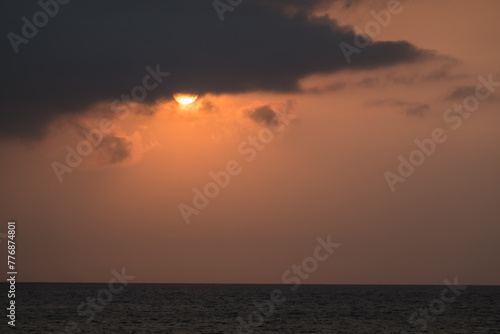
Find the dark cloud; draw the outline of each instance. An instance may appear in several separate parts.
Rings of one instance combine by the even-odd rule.
[[[381,81],[380,78],[374,77],[366,77],[368,78],[363,78],[363,79],[356,83],[356,85],[366,88],[373,88],[377,87],[381,85]]]
[[[334,92],[339,91],[343,89],[347,86],[347,82],[335,82],[337,83],[332,83],[327,85],[323,87],[313,87],[306,90],[307,93],[319,94],[321,93],[330,92]]]
[[[461,86],[453,89],[453,91],[448,95],[446,99],[449,100],[458,100],[463,99],[469,96],[475,96],[476,92],[476,86]]]
[[[402,109],[407,115],[414,116],[423,116],[424,112],[430,109],[430,105],[419,102],[406,101],[395,99],[385,99],[381,100],[370,101],[365,104],[370,107],[376,107],[383,106],[398,107]]]
[[[215,113],[219,111],[219,110],[215,104],[209,101],[203,101],[202,105],[201,110],[208,113]]]
[[[455,65],[459,62],[451,58],[447,63],[443,64],[440,68],[436,69],[425,75],[421,78],[425,81],[448,81],[452,80],[466,78],[470,76],[466,74],[457,74],[453,73],[453,69]]]
[[[124,137],[113,136],[111,135],[103,138],[101,144],[97,146],[97,151],[103,164],[115,164],[123,162],[131,157],[133,145],[131,141]]]
[[[42,138],[49,122],[60,116],[80,113],[98,102],[110,102],[125,94],[130,94],[132,88],[142,84],[148,66],[155,67],[158,63],[161,71],[171,73],[161,85],[149,92],[145,103],[150,104],[161,99],[170,100],[173,93],[181,91],[194,91],[201,95],[256,91],[289,92],[299,91],[299,80],[311,74],[330,73],[345,69],[371,69],[426,59],[433,53],[419,49],[405,41],[373,43],[354,56],[351,65],[347,63],[339,47],[340,42],[353,43],[354,33],[349,27],[340,27],[337,22],[326,17],[310,17],[310,11],[333,2],[320,0],[306,1],[293,0],[285,1],[246,0],[232,12],[227,12],[225,21],[221,23],[210,1],[204,0],[135,1],[129,0],[111,0],[107,1],[71,1],[65,5],[60,5],[59,11],[26,45],[20,44],[18,54],[14,53],[8,38],[3,38],[0,46],[3,57],[0,67],[2,72],[0,107],[0,138]],[[0,26],[5,36],[10,32],[21,35],[22,17],[26,16],[30,22],[40,7],[36,2],[5,0],[0,5]],[[291,16],[276,8],[284,8],[289,4],[296,9],[296,14]]]
[[[271,0],[254,0],[254,3],[258,3],[269,7],[285,11],[285,13],[294,13],[303,12],[310,13],[315,10],[327,9],[331,5],[336,2],[341,3],[345,8],[349,8],[349,7],[362,1],[363,0]]]
[[[453,74],[452,69],[453,65],[447,57],[436,56],[435,60],[445,60],[446,64],[442,64],[437,68],[425,74],[418,73],[400,74],[394,71],[388,73],[383,77],[366,77],[355,84],[365,88],[373,88],[384,87],[388,84],[405,85],[410,85],[422,83],[426,84],[430,81],[439,81],[460,79],[470,77],[466,74]]]
[[[258,123],[263,123],[270,126],[277,116],[276,117],[276,112],[268,105],[264,105],[248,111],[248,116],[253,120]]]
[[[392,72],[387,74],[386,78],[388,82],[399,84],[406,84],[404,85],[414,84],[417,80],[419,76],[417,75],[419,74],[407,75],[399,75],[394,72]]]
[[[468,85],[458,86],[452,89],[450,93],[447,95],[445,99],[450,101],[454,101],[463,100],[471,96],[475,97],[477,93],[476,89],[477,89],[478,85],[474,85]],[[497,96],[493,93],[492,95],[488,97],[488,101],[495,101],[495,102],[499,100]],[[481,93],[483,93],[482,90]]]
[[[419,77],[418,74],[408,75],[399,75],[395,72],[391,72],[386,75],[382,77],[368,77],[364,78],[356,83],[356,85],[364,88],[378,88],[387,86],[388,84],[405,85],[410,85],[418,82]]]
[[[132,157],[132,152],[134,144],[130,138],[114,133],[109,134],[103,134],[102,139],[95,147],[95,163],[100,166],[104,166],[116,164],[123,162]],[[96,129],[97,127],[87,125],[81,122],[76,121],[70,123],[74,128],[76,133],[80,135],[80,140],[90,140],[84,133],[92,133],[92,129]]]

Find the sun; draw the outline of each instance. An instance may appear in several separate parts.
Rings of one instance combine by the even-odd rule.
[[[195,94],[177,93],[173,95],[173,96],[176,101],[181,104],[186,105],[190,104],[196,101],[199,95]]]

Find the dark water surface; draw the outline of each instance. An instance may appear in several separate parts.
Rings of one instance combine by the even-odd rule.
[[[446,286],[397,286],[303,285],[294,291],[288,285],[193,285],[171,284],[130,284],[120,291],[110,292],[108,284],[16,283],[16,330],[6,327],[6,298],[2,299],[3,317],[1,332],[34,333],[229,333],[343,333],[347,334],[370,333],[500,333],[500,287],[470,286],[462,291],[443,291]],[[0,288],[7,292],[7,284],[1,283]]]

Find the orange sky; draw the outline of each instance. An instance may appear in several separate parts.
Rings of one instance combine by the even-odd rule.
[[[105,115],[111,101],[103,101],[81,116],[55,120],[48,136],[40,143],[0,142],[3,158],[0,162],[0,205],[2,221],[17,220],[19,280],[28,281],[106,282],[111,269],[126,267],[138,282],[239,283],[281,283],[281,273],[313,253],[317,237],[332,236],[332,240],[342,245],[329,260],[321,264],[306,283],[359,284],[440,284],[446,278],[458,277],[463,284],[499,284],[500,221],[499,134],[499,95],[497,91],[455,131],[443,119],[443,113],[461,100],[446,99],[456,87],[479,85],[478,76],[500,78],[498,63],[498,15],[500,3],[492,0],[482,2],[421,0],[403,3],[404,8],[374,40],[406,40],[420,48],[434,50],[443,58],[416,64],[404,64],[377,70],[355,71],[346,70],[330,75],[315,75],[301,81],[306,93],[279,94],[266,92],[200,96],[194,104],[184,107],[173,101],[156,104],[154,116],[132,114],[124,120],[114,118],[114,134],[130,143],[130,157],[114,165],[104,164],[100,153],[94,152],[59,183],[50,163],[64,160],[66,144],[75,147],[81,139],[76,130],[81,126],[94,128]],[[434,128],[445,128],[448,138],[405,183],[397,184],[395,193],[390,190],[383,173],[397,171],[399,154],[407,157],[416,147],[413,141],[430,137]],[[296,117],[249,162],[237,149],[266,126],[248,117],[252,110],[268,105],[276,112],[287,110]],[[211,179],[208,173],[222,171],[230,160],[238,161],[241,172],[187,224],[179,210],[180,203],[192,204],[193,188],[202,188]],[[371,19],[369,11],[385,9],[387,2],[379,1],[352,9],[333,8],[327,13],[344,25],[362,26]],[[424,79],[441,68],[448,71],[440,80]]]

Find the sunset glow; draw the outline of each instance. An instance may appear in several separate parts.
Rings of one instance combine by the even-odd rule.
[[[128,7],[121,1],[11,1],[3,1],[0,115],[0,243],[4,274],[4,327],[23,333],[318,333],[500,333],[500,267],[497,262],[500,251],[500,75],[498,42],[500,1],[436,0],[203,0],[135,1]]]
[[[198,96],[199,95],[191,94],[178,93],[173,95],[174,99],[179,103],[184,105],[188,105],[191,104],[197,100]]]

